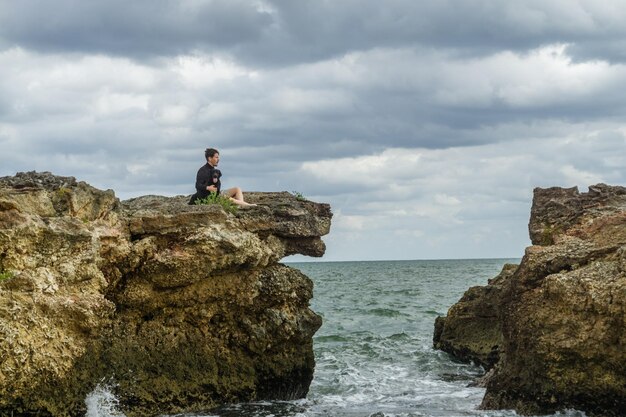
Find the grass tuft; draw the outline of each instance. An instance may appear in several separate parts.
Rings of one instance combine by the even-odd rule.
[[[204,205],[215,204],[219,205],[227,212],[233,214],[237,212],[239,207],[228,198],[220,195],[212,191],[206,198],[200,199],[195,200],[194,204],[199,205]]]
[[[295,196],[297,201],[308,201],[308,200],[302,193],[297,191],[293,191],[293,195]]]
[[[0,269],[0,282],[7,280],[14,277],[15,274],[13,272],[9,271],[1,271]]]

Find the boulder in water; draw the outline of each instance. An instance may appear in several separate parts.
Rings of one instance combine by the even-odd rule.
[[[576,188],[535,188],[529,230],[533,245],[527,249],[519,267],[504,272],[505,279],[495,281],[480,289],[471,289],[449,312],[448,317],[438,320],[435,332],[435,346],[466,359],[472,359],[489,366],[488,341],[498,341],[499,359],[484,382],[487,390],[481,406],[485,409],[514,409],[523,414],[543,414],[565,409],[580,409],[591,415],[608,416],[622,416],[626,406],[626,209],[626,188],[599,184],[580,194]]]

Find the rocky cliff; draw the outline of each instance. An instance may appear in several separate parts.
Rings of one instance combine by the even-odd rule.
[[[446,317],[438,317],[435,322],[434,347],[447,352],[464,361],[476,363],[489,371],[499,360],[503,342],[500,305],[503,289],[518,265],[506,264],[499,275],[489,281],[487,286],[478,286],[468,289],[460,300],[450,308]]]
[[[485,287],[470,289],[458,303],[449,310],[448,316],[437,320],[434,340],[435,346],[466,359],[472,359],[488,367],[495,365],[483,382],[487,389],[481,407],[487,409],[512,408],[523,414],[550,413],[561,409],[572,408],[586,411],[589,415],[606,416],[623,416],[626,403],[626,188],[597,184],[582,194],[575,188],[535,189],[529,229],[533,246],[527,248],[519,267],[506,266],[499,278]]]
[[[119,398],[122,410],[130,417],[206,409],[221,403],[268,398],[289,399],[305,396],[312,377],[314,365],[312,337],[322,321],[308,306],[312,293],[312,282],[297,270],[278,263],[284,256],[297,253],[321,257],[325,249],[320,237],[329,233],[331,214],[329,205],[302,201],[287,193],[247,193],[246,198],[259,206],[229,214],[217,205],[188,206],[186,197],[147,196],[120,202],[111,191],[102,191],[69,177],[30,172],[0,179],[0,415],[84,416],[84,396],[99,383],[111,386]]]

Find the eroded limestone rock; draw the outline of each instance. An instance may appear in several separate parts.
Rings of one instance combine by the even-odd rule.
[[[500,318],[500,306],[504,284],[516,270],[518,266],[513,264],[506,264],[498,276],[490,280],[487,286],[476,286],[468,289],[459,301],[450,308],[446,317],[438,317],[435,322],[434,347],[449,353],[464,361],[472,361],[482,366],[489,371],[499,360],[503,343],[502,328]]]
[[[502,329],[501,358],[486,381],[487,391],[481,408],[514,409],[523,414],[551,413],[556,410],[572,408],[586,411],[589,415],[608,416],[621,416],[626,407],[626,189],[599,184],[589,188],[589,193],[579,193],[577,189],[536,189],[529,228],[533,245],[527,249],[519,267],[497,289],[490,285],[474,292],[480,295],[468,305],[467,296],[450,309],[448,317],[438,323],[437,333],[455,335],[454,346],[446,350],[452,353],[459,349],[468,357],[485,355],[481,349],[467,354],[475,339],[489,339],[493,335],[489,331],[476,335],[469,329],[479,329],[485,318],[479,314],[486,305],[492,305],[499,318],[493,323]],[[447,329],[448,322],[462,328]],[[486,296],[495,292],[500,295],[494,299]]]
[[[101,191],[73,178],[33,172],[0,178],[0,318],[0,413],[37,413],[55,416],[84,415],[84,395],[102,380],[114,386],[124,412],[130,417],[206,409],[224,402],[267,398],[290,399],[306,395],[314,367],[312,338],[322,319],[307,307],[312,293],[312,282],[298,271],[278,263],[285,255],[299,253],[320,257],[325,249],[320,237],[329,232],[331,213],[328,205],[298,200],[289,193],[250,193],[246,197],[260,206],[229,215],[217,206],[189,206],[187,197],[146,196],[120,203],[112,191]]]

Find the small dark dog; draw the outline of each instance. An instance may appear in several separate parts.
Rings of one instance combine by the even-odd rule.
[[[221,190],[221,183],[220,179],[222,175],[220,170],[216,168],[212,168],[210,175],[210,178],[211,184],[216,186],[217,188],[217,193],[219,194]]]
[[[222,175],[220,170],[215,168],[211,168],[209,172],[208,179],[208,183],[205,185],[202,181],[199,185],[203,188],[205,188],[210,185],[213,185],[217,187],[217,194],[219,195],[221,188],[221,183],[220,178]],[[205,189],[203,190],[199,190],[193,195],[191,197],[188,204],[192,205],[195,204],[196,200],[206,198],[211,194]]]

